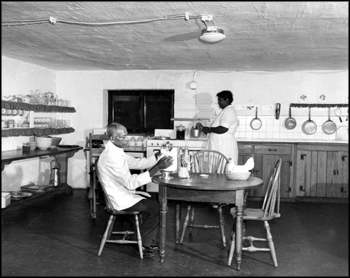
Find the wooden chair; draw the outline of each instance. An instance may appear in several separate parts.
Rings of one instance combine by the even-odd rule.
[[[281,216],[279,211],[280,207],[280,175],[282,160],[283,159],[279,158],[274,168],[269,180],[264,199],[263,204],[261,209],[257,208],[244,208],[243,213],[243,220],[244,222],[252,220],[255,221],[263,221],[267,236],[264,238],[258,238],[251,236],[245,236],[246,231],[244,228],[243,235],[243,240],[249,243],[249,247],[242,247],[242,251],[254,252],[259,251],[263,251],[270,252],[274,266],[278,267],[277,259],[273,241],[269,226],[268,221]],[[231,264],[235,248],[235,222],[231,236],[231,242],[229,252],[228,266],[232,265]],[[268,248],[257,247],[252,243],[255,241],[263,241],[268,242]],[[236,208],[232,208],[230,212],[232,216],[236,219]]]
[[[228,160],[225,155],[217,151],[204,150],[194,153],[192,163],[192,172],[197,173],[224,173]],[[203,225],[205,224],[198,225],[194,223],[195,217],[195,209],[192,203],[187,206],[187,213],[183,224],[182,233],[180,238],[180,242],[182,244],[187,227],[189,227],[189,233],[192,237],[192,228],[216,228],[221,230],[221,234],[222,242],[223,246],[226,246],[226,240],[224,226],[224,218],[222,214],[222,207],[226,204],[214,204],[218,206],[217,207],[219,216],[219,225]]]
[[[143,259],[142,241],[139,224],[141,220],[141,211],[119,211],[115,210],[104,187],[103,182],[99,179],[104,194],[106,206],[105,207],[105,212],[110,214],[106,229],[103,235],[98,252],[98,256],[100,256],[103,250],[106,243],[127,244],[138,244],[140,258]],[[127,236],[134,234],[134,231],[125,230],[123,231],[113,231],[114,224],[117,216],[133,216],[135,221],[136,230],[137,236],[137,240],[126,240]],[[122,235],[122,239],[111,239],[111,235]],[[97,177],[99,178],[98,170],[95,167],[95,172]],[[96,161],[96,166],[97,164],[98,158]]]
[[[89,165],[90,183],[90,187],[89,191],[88,196],[90,203],[90,211],[91,217],[92,219],[96,219],[97,215],[96,210],[97,212],[97,195],[98,191],[100,188],[96,174],[95,168],[96,166],[96,161],[102,152],[104,148],[94,148],[93,145],[93,141],[97,141],[109,140],[108,136],[99,134],[100,135],[93,135],[91,132],[89,135],[88,151],[89,149]]]

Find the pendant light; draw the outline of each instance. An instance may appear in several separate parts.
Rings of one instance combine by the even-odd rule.
[[[205,42],[208,43],[216,43],[221,41],[225,39],[226,38],[226,34],[225,36],[223,29],[219,29],[216,27],[211,15],[203,15],[201,19],[206,26],[206,29],[203,29],[202,32],[201,36],[199,38],[200,40]],[[211,22],[214,25],[212,26],[208,26],[207,23]]]

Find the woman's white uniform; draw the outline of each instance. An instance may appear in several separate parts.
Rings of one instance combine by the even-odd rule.
[[[209,133],[206,149],[210,150],[214,150],[218,151],[222,153],[228,158],[232,158],[232,159],[236,166],[238,163],[238,147],[237,142],[234,135],[238,127],[239,123],[236,112],[232,104],[230,104],[223,109],[216,117],[212,123],[210,127],[215,127],[222,126],[228,128],[228,131],[222,134],[213,133]]]

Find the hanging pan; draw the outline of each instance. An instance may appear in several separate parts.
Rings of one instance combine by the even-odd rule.
[[[295,119],[291,116],[291,107],[289,107],[289,116],[285,121],[285,127],[290,130],[294,129],[296,127],[297,123]]]
[[[256,107],[256,117],[251,120],[250,125],[253,130],[258,130],[260,129],[262,125],[262,121],[258,118],[258,107]]]
[[[302,130],[305,134],[310,135],[314,134],[316,132],[317,128],[317,126],[315,122],[311,120],[311,107],[309,107],[309,119],[303,123],[302,128]]]
[[[327,121],[323,123],[322,128],[323,132],[326,134],[330,135],[334,133],[337,129],[337,127],[335,123],[336,122],[333,122],[330,118],[330,107],[328,110],[328,119]]]

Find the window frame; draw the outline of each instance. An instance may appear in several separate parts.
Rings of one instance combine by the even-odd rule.
[[[169,126],[163,129],[174,129],[174,122],[170,120],[174,117],[174,100],[175,90],[169,89],[162,89],[158,90],[150,89],[138,89],[136,90],[107,90],[108,94],[108,120],[107,118],[108,125],[113,122],[114,116],[114,109],[113,100],[114,96],[118,95],[131,96],[137,96],[141,98],[139,102],[140,106],[140,110],[139,115],[141,122],[141,126],[139,130],[131,129],[126,126],[129,134],[135,133],[150,134],[154,134],[154,128],[147,128],[146,125],[147,111],[146,100],[146,96],[161,94],[169,94],[169,98],[171,105],[170,113]]]

